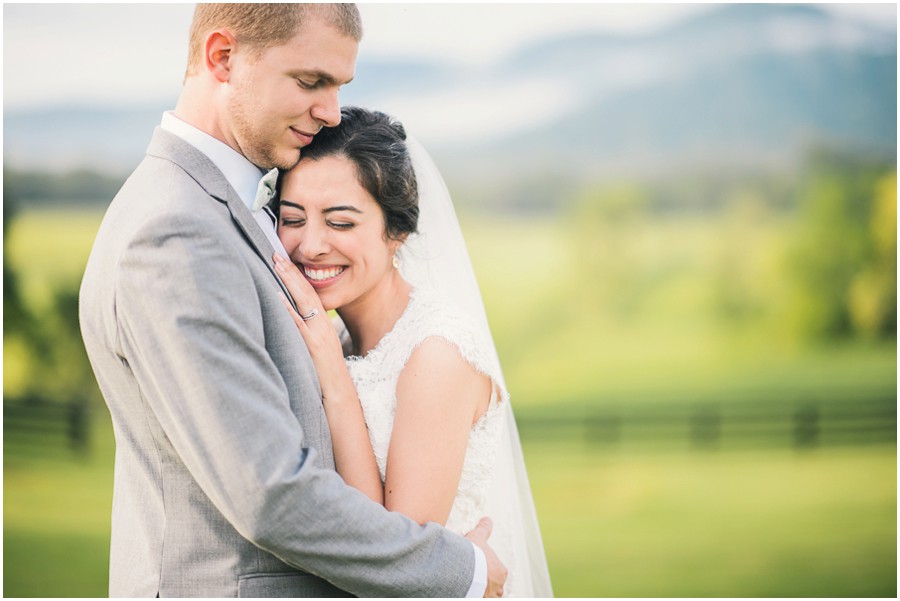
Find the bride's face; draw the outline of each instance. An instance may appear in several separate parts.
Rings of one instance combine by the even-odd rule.
[[[278,234],[292,261],[298,265],[318,294],[326,310],[337,309],[357,302],[388,282],[388,276],[393,272],[392,259],[401,242],[386,239],[383,211],[375,199],[359,184],[354,163],[343,157],[331,156],[316,160],[303,160],[285,175],[282,183]]]

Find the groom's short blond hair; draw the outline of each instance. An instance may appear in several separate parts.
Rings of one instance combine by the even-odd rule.
[[[343,3],[330,4],[326,3],[305,4],[299,3],[210,3],[197,5],[191,24],[187,76],[196,74],[201,65],[206,36],[215,29],[228,28],[239,42],[245,45],[258,55],[268,48],[285,43],[295,35],[308,16],[315,16],[357,41],[361,40],[363,31],[359,10],[355,4]]]

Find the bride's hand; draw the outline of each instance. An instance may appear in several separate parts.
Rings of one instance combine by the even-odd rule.
[[[291,295],[300,313],[295,310],[286,297],[282,296],[282,301],[293,319],[309,350],[321,379],[323,372],[331,368],[343,367],[343,354],[337,333],[316,292],[293,262],[276,253],[274,257],[274,267]]]

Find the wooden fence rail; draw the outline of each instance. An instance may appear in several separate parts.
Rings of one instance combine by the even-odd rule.
[[[831,401],[696,403],[637,404],[632,406],[602,406],[587,409],[581,414],[557,415],[533,412],[518,412],[517,421],[523,440],[555,440],[579,438],[591,445],[610,447],[619,444],[687,444],[691,447],[711,449],[731,446],[790,446],[802,448],[839,444],[897,443],[897,404],[895,398]],[[31,399],[3,402],[4,454],[27,452],[31,449],[63,448],[79,454],[86,452],[90,436],[90,409],[86,402],[55,403]]]
[[[686,443],[695,448],[716,448],[724,446],[758,446],[789,445],[799,449],[823,445],[897,442],[897,397],[872,400],[773,402],[689,403],[624,406],[605,406],[587,409],[582,414],[556,415],[522,412],[517,415],[518,426],[523,439],[565,439],[580,438],[593,445]]]
[[[87,451],[90,435],[90,414],[88,402],[74,401],[64,403],[47,401],[36,399],[19,399],[11,401],[5,399],[3,406],[4,455],[49,451],[62,448],[81,455]]]

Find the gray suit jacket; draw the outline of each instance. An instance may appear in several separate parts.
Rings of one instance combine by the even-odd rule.
[[[464,596],[471,582],[475,562],[470,542],[432,523],[422,527],[346,486],[336,472],[318,381],[309,354],[277,294],[283,289],[271,266],[273,250],[245,205],[207,157],[171,133],[157,128],[146,157],[110,205],[98,233],[83,279],[80,296],[80,322],[86,349],[112,417],[116,440],[110,576],[110,596],[329,596],[350,593],[363,596]]]

